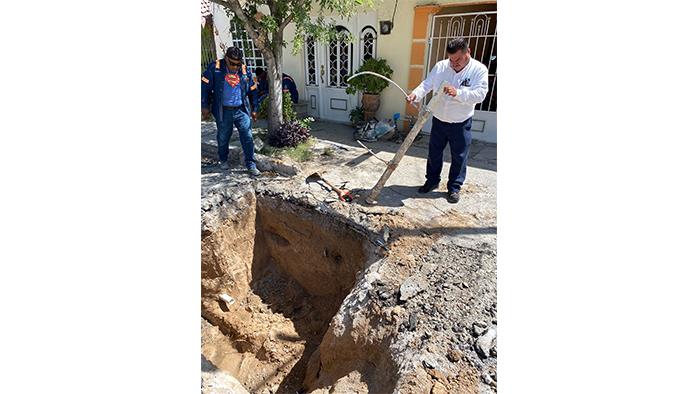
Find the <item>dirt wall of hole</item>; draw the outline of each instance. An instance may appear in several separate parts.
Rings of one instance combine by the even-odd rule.
[[[256,231],[255,223],[256,219],[256,196],[251,192],[244,195],[237,203],[234,210],[230,209],[228,219],[212,233],[203,237],[201,244],[201,266],[202,296],[215,298],[220,292],[226,292],[234,297],[240,295],[248,290],[248,285],[252,278],[251,274]]]
[[[357,275],[373,257],[373,248],[364,235],[352,229],[351,225],[335,217],[278,199],[249,193],[227,209],[225,220],[213,231],[204,235],[202,242],[202,316],[228,338],[211,335],[203,350],[217,365],[221,364],[252,392],[291,392],[306,383],[315,388],[314,378],[306,379],[307,366],[312,358],[317,359],[317,349],[341,303],[355,285]],[[345,365],[337,369],[350,375],[353,389],[361,386],[360,379],[375,366],[364,360],[365,350],[353,349],[350,354],[356,360],[340,361]],[[230,310],[216,298],[223,291],[237,300]],[[312,375],[317,376],[315,367]]]
[[[362,270],[367,259],[366,242],[365,236],[349,229],[346,224],[338,221],[327,214],[322,214],[306,208],[286,203],[281,200],[261,196],[257,201],[257,232],[264,235],[262,240],[258,236],[255,248],[255,259],[259,262],[254,264],[254,269],[263,269],[265,264],[271,259],[293,278],[312,296],[337,296],[340,302],[354,285],[357,273]]]
[[[261,196],[257,198],[254,193],[247,193],[237,205],[235,212],[228,213],[228,218],[213,232],[203,237],[201,244],[201,277],[204,315],[220,315],[220,305],[217,301],[217,295],[224,292],[236,299],[244,297],[254,284],[268,274],[290,276],[290,281],[295,282],[310,296],[322,298],[322,307],[330,306],[333,314],[355,283],[356,276],[363,268],[371,253],[371,247],[366,238],[335,218],[279,199]]]

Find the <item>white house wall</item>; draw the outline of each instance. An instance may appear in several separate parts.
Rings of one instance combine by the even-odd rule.
[[[287,43],[287,46],[283,48],[283,62],[282,60],[283,73],[290,75],[294,80],[297,86],[299,96],[302,101],[306,100],[304,88],[305,84],[304,59],[303,61],[304,53],[302,48],[296,56],[292,54],[293,47],[292,42],[295,32],[295,24],[291,23],[286,28],[284,32],[284,39]]]
[[[224,51],[220,44],[226,48],[228,43],[232,42],[232,39],[230,31],[230,21],[222,7],[216,4],[211,5],[212,10],[214,30],[216,32],[215,36],[216,52],[218,60],[224,56]]]

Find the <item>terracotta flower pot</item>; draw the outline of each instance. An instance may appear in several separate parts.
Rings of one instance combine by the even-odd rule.
[[[364,111],[364,120],[367,121],[375,117],[376,113],[379,108],[380,104],[380,96],[377,94],[373,94],[363,93],[362,98],[362,104]]]

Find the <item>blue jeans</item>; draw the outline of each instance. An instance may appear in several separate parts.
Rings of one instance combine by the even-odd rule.
[[[466,166],[472,138],[471,133],[472,117],[460,123],[447,123],[433,117],[429,146],[429,150],[426,171],[427,184],[439,184],[443,163],[443,150],[449,142],[452,159],[448,179],[447,188],[449,192],[459,192],[466,176]]]
[[[241,109],[223,109],[222,121],[216,119],[218,152],[220,162],[227,162],[229,151],[229,142],[235,126],[239,132],[242,149],[244,153],[246,167],[250,169],[255,168],[254,145],[251,130],[251,120],[249,116]]]

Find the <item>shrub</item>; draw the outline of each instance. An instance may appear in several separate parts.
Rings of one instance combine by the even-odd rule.
[[[283,92],[283,101],[282,106],[283,118],[283,122],[289,122],[297,120],[297,114],[294,109],[292,100],[289,92]],[[268,96],[266,96],[259,105],[259,109],[257,115],[259,119],[266,119],[268,110]]]
[[[358,106],[360,107],[355,107],[350,113],[350,119],[353,124],[357,124],[362,122],[364,119],[364,110],[362,106]]]
[[[310,130],[307,124],[313,119],[307,118],[300,121],[296,120],[284,123],[281,125],[280,129],[275,132],[269,133],[268,142],[271,146],[278,147],[295,147],[299,144],[307,140],[310,136]]]

